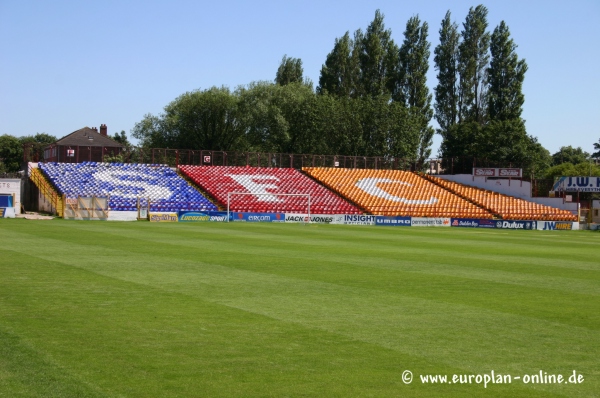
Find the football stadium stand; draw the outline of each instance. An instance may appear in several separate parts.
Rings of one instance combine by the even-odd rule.
[[[217,207],[174,171],[165,165],[151,164],[134,164],[90,162],[76,163],[61,163],[49,162],[39,164],[39,168],[59,193],[69,198],[81,196],[98,196],[109,197],[109,209],[116,211],[132,211],[137,210],[138,197],[144,204],[147,199],[150,204],[150,211],[157,212],[172,212],[180,210],[201,211],[217,210]]]
[[[361,214],[362,211],[295,169],[289,168],[271,168],[220,166],[179,166],[181,173],[218,201],[223,207],[227,207],[228,194],[232,192],[250,193],[259,195],[242,195],[230,196],[230,210],[242,212],[275,212],[308,213],[308,198],[303,196],[285,196],[280,194],[310,194],[311,205],[310,212],[314,214]]]
[[[426,176],[426,178],[438,185],[486,209],[496,215],[504,219],[509,220],[572,221],[577,221],[577,216],[566,210],[559,209],[491,191],[465,185],[433,176]]]
[[[423,178],[415,173],[397,170],[381,170],[308,167],[303,169],[306,173],[336,192],[352,201],[372,214],[392,216],[478,218],[483,219],[493,219],[493,214],[486,210]]]

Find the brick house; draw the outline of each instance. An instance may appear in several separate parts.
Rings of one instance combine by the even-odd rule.
[[[106,124],[101,124],[99,133],[97,128],[84,127],[58,140],[54,143],[44,148],[43,161],[47,162],[78,163],[89,161],[102,162],[105,156],[115,156],[120,154],[124,148],[122,144],[114,140],[108,136]]]

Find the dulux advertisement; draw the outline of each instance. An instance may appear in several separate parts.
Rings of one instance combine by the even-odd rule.
[[[526,221],[506,220],[496,220],[496,228],[509,229],[521,229],[528,230],[537,229],[537,221]]]

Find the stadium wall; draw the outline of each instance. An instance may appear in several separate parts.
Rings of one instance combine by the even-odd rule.
[[[570,211],[577,215],[578,209],[578,203],[565,202],[562,198],[532,197],[531,190],[531,183],[527,181],[502,179],[489,179],[485,177],[476,177],[470,174],[462,174],[460,175],[439,175],[437,177],[451,181],[492,191],[519,198],[536,203],[549,206],[560,209]]]

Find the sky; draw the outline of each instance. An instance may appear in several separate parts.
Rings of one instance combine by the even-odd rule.
[[[378,8],[385,16],[385,23],[396,43],[401,44],[407,20],[415,15],[428,23],[431,52],[428,82],[431,92],[437,83],[432,51],[438,43],[440,23],[449,9],[461,29],[469,8],[482,4],[487,7],[490,33],[503,19],[509,27],[519,58],[524,58],[529,66],[523,88],[525,99],[523,116],[529,134],[536,137],[552,154],[568,144],[593,153],[593,144],[600,141],[600,23],[600,0],[544,1],[509,0],[480,2],[459,0],[383,1],[319,1],[307,0],[300,2],[266,1],[131,0],[73,1],[0,0],[0,134],[19,136],[47,133],[59,138],[83,127],[97,127],[106,123],[110,135],[124,130],[131,139],[130,131],[147,114],[160,115],[166,105],[185,92],[217,86],[237,87],[255,81],[273,81],[283,55],[302,59],[305,76],[317,85],[321,68],[336,39],[347,31],[366,30]],[[435,135],[432,154],[436,154],[442,137]]]

